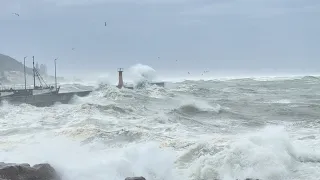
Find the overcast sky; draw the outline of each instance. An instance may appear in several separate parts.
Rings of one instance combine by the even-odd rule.
[[[180,69],[180,70],[205,69],[217,71],[240,70],[258,72],[264,69],[274,69],[278,71],[301,70],[312,72],[320,70],[320,0],[314,0],[90,0],[0,0],[0,53],[6,54],[22,61],[24,56],[35,56],[36,60],[49,66],[53,65],[53,59],[59,58],[59,72],[76,71],[96,71],[111,70],[120,67],[127,68],[137,63],[146,64],[157,70]],[[19,12],[20,16],[12,15]],[[106,20],[107,26],[103,25]]]

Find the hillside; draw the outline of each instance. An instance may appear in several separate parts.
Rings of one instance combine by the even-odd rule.
[[[23,63],[16,60],[6,55],[0,54],[0,73],[2,73],[6,71],[14,71],[23,72],[24,70],[24,68]],[[26,71],[26,73],[32,75],[33,73],[32,68],[28,68],[27,66]]]
[[[20,60],[23,62],[20,62],[6,55],[0,54],[0,85],[15,84],[24,84],[24,69],[23,60]],[[33,69],[28,67],[32,66],[32,61],[29,59],[26,63],[26,76],[27,84],[29,85],[33,83]],[[42,74],[42,73],[40,68],[40,72],[39,72],[46,83],[54,84],[54,76],[47,75],[47,73]],[[64,77],[57,77],[58,81],[64,81]],[[38,84],[38,79],[36,79],[36,84]],[[46,68],[45,66],[45,70],[46,72]],[[40,67],[41,69],[41,64]]]

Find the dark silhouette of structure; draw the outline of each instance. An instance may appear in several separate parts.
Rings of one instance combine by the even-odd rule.
[[[60,87],[57,86],[56,67],[56,58],[55,61],[55,86],[48,86],[41,76],[34,64],[34,55],[33,58],[33,88],[26,88],[26,78],[25,79],[25,87],[21,89],[8,88],[4,88],[0,89],[0,102],[7,101],[13,104],[20,104],[24,103],[29,104],[40,107],[45,106],[50,106],[58,102],[65,104],[69,103],[73,96],[77,95],[81,97],[86,96],[93,91],[68,92],[64,93],[59,93]],[[36,86],[36,78],[38,78],[40,85]],[[1,93],[6,93],[6,95],[1,96]],[[33,93],[38,91],[38,94]],[[25,68],[25,62],[24,65]],[[24,61],[25,61],[25,56]],[[26,73],[25,76],[26,77]]]
[[[117,87],[120,89],[123,88],[131,89],[135,89],[133,88],[135,87],[131,86],[124,85],[123,78],[123,68],[119,68],[118,71],[118,83]],[[145,82],[146,84],[155,85],[163,87],[165,86],[165,83],[163,82]]]
[[[118,79],[119,78],[118,84],[117,87],[121,89],[124,85],[123,82],[123,68],[119,68],[118,71],[119,75]]]

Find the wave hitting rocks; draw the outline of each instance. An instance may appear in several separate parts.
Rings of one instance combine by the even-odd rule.
[[[0,162],[0,180],[51,180],[61,180],[60,176],[58,174],[52,166],[48,164],[39,164],[35,165],[32,167],[28,164],[20,164],[6,163]]]
[[[34,165],[33,167],[26,163],[21,164],[9,163],[0,162],[0,180],[62,180],[59,174],[51,165],[46,163]],[[147,180],[143,177],[128,177],[124,180]]]
[[[32,167],[28,164],[26,163],[22,164],[8,163],[0,162],[0,180],[62,180],[59,174],[51,165],[46,163],[42,164],[37,164]],[[147,180],[143,177],[142,176],[138,177],[128,177],[124,179],[126,180]],[[258,179],[252,179],[248,178],[244,180],[260,180]]]

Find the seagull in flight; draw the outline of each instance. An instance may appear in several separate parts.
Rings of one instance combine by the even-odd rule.
[[[11,13],[18,16],[21,16],[17,13]]]

